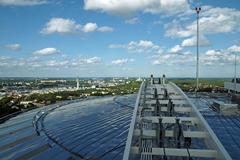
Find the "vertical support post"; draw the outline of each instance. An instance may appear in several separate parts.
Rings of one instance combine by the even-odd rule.
[[[237,53],[235,51],[235,64],[234,73],[235,71],[234,76],[234,91],[235,89],[234,93],[236,93],[236,74],[237,60]]]
[[[164,93],[163,94],[163,99],[168,99],[169,97],[168,92],[166,88],[163,88]]]
[[[159,121],[157,125],[156,135],[157,141],[157,145],[160,145],[160,121],[161,121],[159,117]]]
[[[168,114],[167,112],[168,116],[172,117],[173,115],[174,110],[173,105],[174,105],[171,99],[169,99],[169,101],[167,105],[167,110]]]
[[[157,142],[158,146],[162,148],[164,145],[164,140],[165,132],[162,122],[162,118],[159,118],[159,121],[157,125]]]
[[[153,79],[153,75],[151,73],[151,80],[150,78],[151,84],[152,86],[154,84]]]
[[[173,131],[175,143],[175,146],[178,148],[182,147],[181,146],[181,144],[183,137],[182,127],[180,123],[180,119],[178,118],[176,118],[176,122],[174,126],[174,131]]]
[[[158,99],[158,97],[157,88],[154,88],[154,99]]]
[[[165,75],[163,74],[162,80],[162,84],[165,85]]]
[[[161,112],[159,100],[157,98],[155,108],[155,116],[160,116],[160,112]]]

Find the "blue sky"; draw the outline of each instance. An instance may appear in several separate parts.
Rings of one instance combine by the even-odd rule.
[[[82,1],[76,0],[70,0],[66,1],[60,0],[0,0],[0,77],[8,76],[13,77],[17,76],[32,77],[84,77],[88,76],[92,77],[115,76],[148,76],[152,73],[157,76],[164,74],[170,77],[195,77],[196,51],[196,12],[191,9],[197,6],[201,6],[202,10],[200,14],[200,77],[233,77],[234,53],[239,55],[240,49],[240,2],[237,0],[223,0],[219,1],[211,0],[203,0],[199,1],[189,0],[130,0],[86,0]],[[240,74],[240,67],[238,67],[238,77]],[[239,64],[240,60],[238,55],[237,59]]]

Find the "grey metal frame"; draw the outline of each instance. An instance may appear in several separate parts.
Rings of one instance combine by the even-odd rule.
[[[132,143],[131,139],[132,140],[135,124],[136,118],[139,105],[141,95],[144,84],[144,82],[142,82],[142,83],[138,92],[138,93],[134,109],[132,118],[128,134],[126,145],[125,147],[123,159],[125,160],[129,159],[130,151]]]
[[[189,149],[189,151],[193,156],[201,158],[206,157],[211,157],[216,159],[227,160],[231,160],[231,158],[208,124],[197,109],[196,107],[179,87],[173,83],[169,82],[171,83],[164,85],[165,88],[168,84],[176,93],[180,94],[183,98],[185,105],[188,105],[190,109],[186,109],[182,112],[187,112],[191,115],[190,120],[194,120],[194,124],[197,124],[199,131],[195,132],[193,131],[187,132],[185,131],[184,133],[187,137],[202,138],[207,146],[207,149]],[[138,93],[136,102],[130,127],[128,135],[127,142],[125,147],[123,159],[126,160],[131,159],[130,157],[131,153],[138,153],[139,151],[138,147],[133,147],[132,141],[134,136],[147,135],[147,137],[156,137],[156,130],[142,130],[142,131],[135,129],[136,124],[139,120],[138,113],[140,107],[140,103],[143,99],[142,98],[143,89],[145,85],[143,81],[140,88]],[[163,151],[165,155],[179,156],[187,156],[186,150],[179,148],[166,148],[166,149],[153,147],[150,151],[141,153],[146,157],[150,155],[163,155]],[[157,123],[158,117],[154,117],[148,116],[146,120],[150,121],[152,123]],[[173,117],[163,117],[165,122],[171,123]],[[167,131],[165,136],[172,136],[172,131]],[[177,112],[181,112],[180,109],[182,108],[178,108]],[[151,159],[150,157],[146,159]],[[187,117],[182,117],[185,118]]]
[[[207,139],[205,139],[205,143],[210,147],[217,151],[218,153],[218,159],[223,159],[230,160],[231,158],[230,156],[221,143],[215,134],[206,121],[201,114],[197,109],[197,108],[186,95],[177,85],[171,82],[169,83],[174,86],[184,97],[192,107],[194,111],[193,113],[199,118],[202,124],[201,128],[208,133],[210,137]]]

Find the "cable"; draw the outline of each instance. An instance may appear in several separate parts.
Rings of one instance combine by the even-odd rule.
[[[167,160],[167,158],[165,148],[165,144],[164,139],[159,140],[162,141],[162,145],[164,154],[163,159],[166,160]]]
[[[158,133],[157,137],[158,135],[158,143],[159,147],[162,147],[163,149],[164,154],[163,159],[166,160],[167,160],[167,158],[165,150],[164,140],[165,134],[165,130],[162,123],[162,118],[159,118],[159,120],[158,129],[157,127],[158,131],[157,133]]]
[[[189,150],[188,146],[186,149],[187,149],[188,155],[188,160],[192,160]]]
[[[186,147],[188,154],[188,159],[191,160],[192,160],[189,150],[189,148],[191,145],[191,137],[185,137],[184,140],[184,147]]]
[[[163,149],[164,155],[163,159],[166,160],[167,160],[166,152],[165,151],[165,147],[163,143]]]

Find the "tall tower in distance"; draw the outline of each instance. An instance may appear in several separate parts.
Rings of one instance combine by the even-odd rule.
[[[79,79],[78,76],[76,81],[77,83],[77,88],[75,89],[79,90]]]

